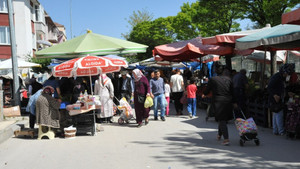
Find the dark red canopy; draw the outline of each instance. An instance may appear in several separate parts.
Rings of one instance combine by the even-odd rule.
[[[282,24],[293,24],[300,25],[300,7],[299,9],[286,13],[282,15]]]
[[[191,61],[205,55],[211,54],[222,55],[227,55],[232,53],[233,52],[233,48],[228,46],[229,47],[214,45],[203,45],[200,37],[198,37],[193,39],[184,41],[176,42],[174,43],[157,46],[154,48],[153,52],[153,56],[159,55],[163,60],[171,61],[175,61],[179,62],[184,61]]]

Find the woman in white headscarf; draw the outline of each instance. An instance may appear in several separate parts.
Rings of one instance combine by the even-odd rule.
[[[95,84],[94,89],[95,95],[99,95],[100,97],[101,105],[101,109],[99,114],[97,114],[97,117],[100,118],[106,118],[111,124],[112,122],[112,120],[111,119],[113,115],[113,104],[114,92],[114,88],[112,82],[110,78],[105,75],[107,74],[104,74],[100,75],[98,80],[95,81]]]
[[[150,96],[150,87],[149,83],[147,79],[139,69],[134,69],[133,72],[134,79],[135,83],[134,92],[134,101],[136,117],[136,120],[138,124],[137,128],[142,126],[142,122],[145,118],[145,124],[146,126],[149,122],[149,120],[148,120],[150,108],[145,108],[144,105],[144,100],[140,100],[138,97],[140,96],[144,98],[146,98],[146,96]]]

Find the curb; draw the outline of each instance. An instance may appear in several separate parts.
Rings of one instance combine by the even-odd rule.
[[[4,142],[10,138],[14,135],[14,131],[23,129],[29,123],[28,120],[20,120],[22,121],[17,121],[13,124],[12,124],[4,129],[2,130],[0,130],[0,144]]]

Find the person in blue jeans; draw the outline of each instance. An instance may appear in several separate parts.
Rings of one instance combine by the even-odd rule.
[[[164,101],[165,97],[164,92],[165,94],[164,82],[163,78],[160,77],[160,73],[157,69],[156,71],[154,71],[155,76],[150,81],[150,96],[153,98],[154,102],[154,120],[158,120],[158,104],[160,104],[161,113],[160,116],[162,121],[165,121],[165,106]]]
[[[285,134],[284,123],[283,109],[279,110],[274,110],[275,105],[282,104],[283,102],[284,92],[285,86],[284,84],[286,80],[287,76],[294,72],[295,68],[293,64],[284,64],[280,69],[278,73],[274,74],[270,79],[268,86],[269,100],[269,104],[270,110],[273,114],[273,134],[276,135],[283,135]]]
[[[186,89],[187,99],[188,103],[187,108],[189,115],[190,118],[194,118],[196,115],[196,106],[197,102],[196,98],[197,86],[195,84],[195,79],[193,78],[190,79],[190,84],[188,85]]]

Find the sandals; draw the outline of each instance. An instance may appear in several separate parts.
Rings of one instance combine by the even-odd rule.
[[[149,122],[149,119],[147,117],[145,120],[145,124],[146,126]]]
[[[227,146],[230,144],[229,140],[227,139],[223,141],[222,144],[222,145]]]

